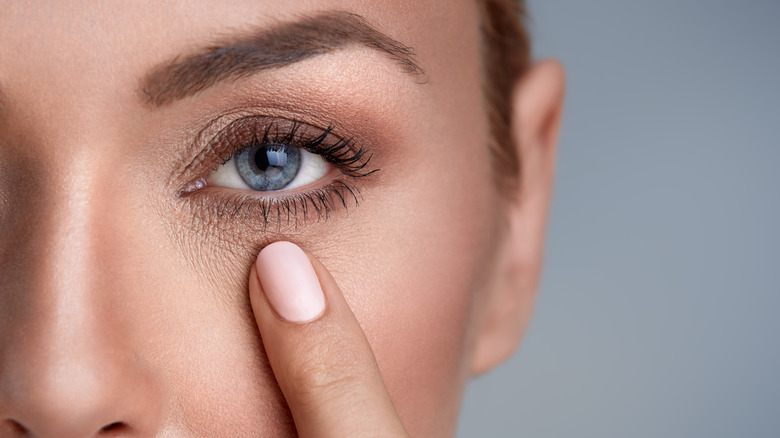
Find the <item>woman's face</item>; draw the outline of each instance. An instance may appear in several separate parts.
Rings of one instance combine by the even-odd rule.
[[[282,436],[295,431],[284,400],[267,363],[249,305],[245,280],[258,251],[273,240],[290,240],[311,252],[332,272],[367,335],[398,413],[413,436],[452,435],[463,385],[471,371],[483,310],[494,281],[493,260],[505,229],[501,198],[495,189],[482,89],[477,2],[297,1],[252,1],[214,2],[0,2],[0,264],[0,416],[2,436],[16,436],[22,425],[37,436],[91,436],[102,426],[121,421],[142,436]]]

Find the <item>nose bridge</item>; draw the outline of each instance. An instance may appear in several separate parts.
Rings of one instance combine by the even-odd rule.
[[[90,176],[71,167],[79,161],[75,159],[54,166],[44,160],[23,163],[29,168],[36,167],[41,170],[33,176],[34,182],[27,184],[28,193],[14,193],[9,203],[14,204],[9,222],[12,228],[4,230],[2,267],[3,281],[2,295],[4,307],[14,307],[11,316],[17,320],[10,330],[24,330],[30,340],[41,338],[49,339],[52,334],[59,333],[61,337],[80,327],[87,327],[94,322],[88,310],[90,302],[95,299],[95,269],[90,269],[90,263],[96,261],[94,238],[90,236],[90,229],[97,223],[90,192]]]
[[[0,343],[0,419],[35,436],[80,437],[93,436],[106,427],[121,427],[136,431],[149,430],[159,420],[160,402],[154,371],[138,355],[131,336],[124,336],[132,331],[117,302],[125,291],[110,279],[117,260],[109,256],[112,243],[121,240],[104,238],[118,231],[111,216],[121,213],[112,210],[98,170],[100,157],[94,154],[79,153],[75,151],[40,165],[47,170],[28,201],[19,202],[15,214],[36,218],[16,227],[17,234],[2,244],[13,246],[11,254],[6,247],[1,275],[5,276],[0,293],[4,316]]]
[[[100,293],[101,263],[99,237],[106,222],[100,220],[99,194],[95,193],[94,175],[80,169],[79,158],[72,156],[55,165],[44,162],[38,165],[47,170],[39,174],[39,180],[34,186],[36,191],[25,199],[14,198],[16,216],[30,217],[30,220],[18,220],[10,242],[5,242],[5,267],[13,267],[13,272],[4,273],[15,280],[8,287],[13,290],[2,291],[4,295],[13,295],[11,300],[16,306],[15,313],[24,323],[17,321],[20,331],[23,326],[28,339],[56,344],[68,337],[68,342],[75,346],[87,340],[84,336],[93,332],[100,320],[96,318],[94,310],[106,296]]]
[[[97,216],[101,214],[99,210],[99,196],[96,192],[95,175],[87,169],[79,157],[66,155],[66,159],[56,165],[45,166],[54,170],[48,173],[47,181],[41,184],[45,193],[46,205],[38,207],[44,219],[31,245],[38,246],[32,250],[39,255],[38,264],[42,288],[31,292],[37,297],[36,301],[55,317],[52,322],[63,322],[81,319],[85,322],[89,321],[88,303],[97,298],[95,287],[99,270],[93,268],[101,261],[97,255],[96,234],[102,225]]]

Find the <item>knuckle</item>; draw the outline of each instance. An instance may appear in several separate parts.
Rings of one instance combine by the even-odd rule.
[[[297,398],[304,399],[315,397],[340,397],[360,389],[369,379],[370,374],[360,355],[355,351],[354,346],[339,345],[343,342],[321,344],[309,350],[306,355],[291,372],[292,388],[296,394]]]

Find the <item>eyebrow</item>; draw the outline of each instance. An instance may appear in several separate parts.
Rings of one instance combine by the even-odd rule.
[[[368,23],[364,17],[353,13],[338,11],[329,11],[305,17],[297,21],[285,22],[229,42],[208,47],[183,58],[175,58],[152,69],[141,81],[141,90],[146,100],[156,106],[162,106],[196,94],[221,82],[233,81],[250,76],[265,70],[281,68],[323,54],[328,53],[350,44],[359,44],[384,53],[401,67],[403,72],[416,76],[424,76],[424,71],[416,61],[414,49],[379,31]]]

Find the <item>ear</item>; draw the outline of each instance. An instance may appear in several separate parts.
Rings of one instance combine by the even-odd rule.
[[[513,194],[507,207],[508,227],[506,238],[502,241],[496,261],[494,278],[477,338],[472,370],[475,375],[484,372],[506,360],[516,349],[529,322],[540,277],[544,245],[544,237],[553,182],[555,155],[564,97],[564,70],[557,61],[545,61],[532,66],[521,79],[514,90],[513,103],[512,129],[521,167],[519,190]]]

